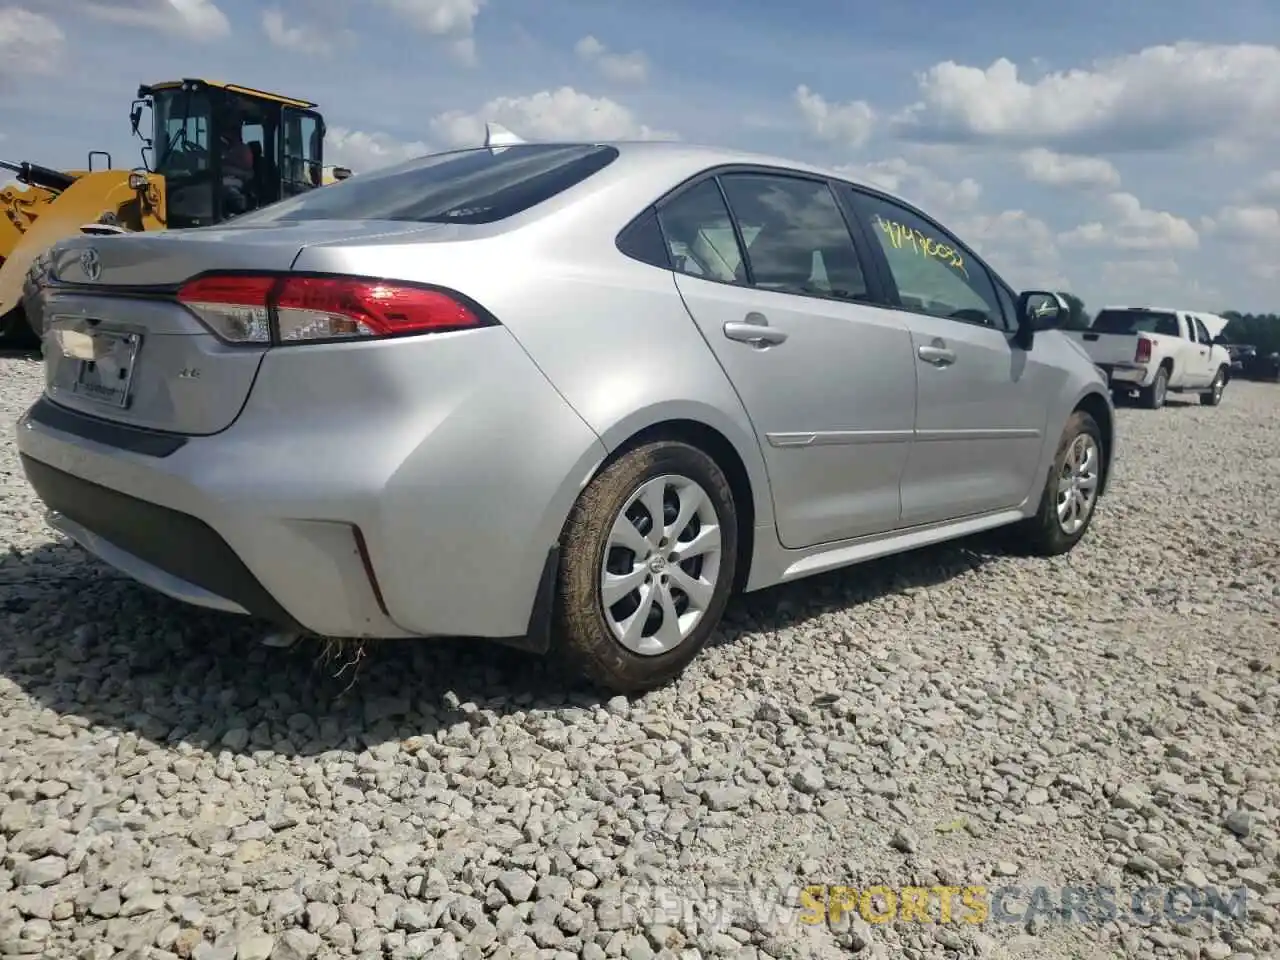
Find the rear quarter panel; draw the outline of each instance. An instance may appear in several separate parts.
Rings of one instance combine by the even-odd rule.
[[[744,463],[752,488],[755,524],[772,526],[772,507],[762,455],[750,421],[738,395],[685,308],[670,272],[630,260],[609,245],[605,251],[597,250],[588,268],[559,257],[529,264],[537,272],[540,295],[531,299],[518,287],[491,297],[491,305],[558,390],[600,437],[605,447],[612,452],[641,430],[666,421],[689,420],[714,429],[728,440]]]
[[[307,248],[294,266],[300,270],[342,270],[443,284],[476,299],[508,329],[549,381],[611,453],[639,431],[670,420],[691,420],[716,430],[727,439],[743,462],[752,488],[755,525],[773,527],[773,512],[762,455],[750,421],[734,389],[684,307],[671,273],[627,258],[614,246],[617,231],[664,189],[656,177],[630,205],[606,191],[544,219],[514,225],[510,231],[458,243],[353,245]],[[590,480],[590,474],[565,479],[577,491]]]

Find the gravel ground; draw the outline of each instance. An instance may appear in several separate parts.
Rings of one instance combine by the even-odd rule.
[[[0,956],[262,960],[336,956],[464,958],[679,957],[1272,957],[1280,955],[1280,657],[1280,388],[1235,382],[1217,410],[1175,399],[1165,411],[1120,410],[1123,465],[1084,545],[1056,561],[1013,559],[980,540],[868,565],[734,602],[720,641],[675,686],[639,701],[601,700],[519,653],[459,644],[391,644],[323,659],[312,644],[272,649],[239,620],[185,608],[123,580],[52,535],[23,479],[6,425],[0,450],[0,800]],[[1111,885],[1121,908],[1114,922],[1070,923],[1042,914],[1023,922],[869,923],[858,914],[811,926],[786,913],[802,884],[1000,886]],[[1150,885],[1247,890],[1247,919],[1143,922],[1126,911],[1131,891]],[[38,394],[41,370],[31,359],[0,359],[0,419],[7,424]]]

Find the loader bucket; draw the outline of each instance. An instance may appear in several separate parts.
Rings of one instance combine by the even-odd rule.
[[[144,210],[137,191],[129,185],[131,171],[110,169],[83,174],[62,192],[47,199],[48,194],[39,191],[41,201],[32,212],[37,216],[11,250],[0,249],[0,317],[20,304],[27,272],[37,256],[62,239],[80,234],[82,226],[96,221],[105,214],[114,214],[127,230],[163,228],[163,223],[149,210]],[[148,192],[156,203],[154,209],[163,209],[163,181],[152,177]]]

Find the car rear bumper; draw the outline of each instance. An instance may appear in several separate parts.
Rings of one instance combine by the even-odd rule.
[[[1100,363],[1096,364],[1107,378],[1109,384],[1113,387],[1134,388],[1146,385],[1150,372],[1148,366],[1131,363]]]
[[[256,615],[293,629],[298,626],[271,596],[220,535],[195,517],[135,498],[82,479],[22,455],[21,464],[34,490],[49,509],[49,524],[110,565],[158,591],[192,604],[231,613]]]
[[[39,400],[18,423],[17,437],[23,470],[57,526],[106,562],[159,591],[196,605],[260,616],[284,626],[334,637],[475,636],[524,645],[533,616],[545,614],[554,549],[572,502],[605,453],[602,444],[503,330],[485,338],[479,362],[432,364],[427,344],[383,344],[377,380],[359,374],[360,354],[343,358],[346,380],[327,378],[333,391],[316,390],[317,366],[302,356],[311,350],[268,351],[258,382],[234,426],[214,436],[181,437],[112,424]]]

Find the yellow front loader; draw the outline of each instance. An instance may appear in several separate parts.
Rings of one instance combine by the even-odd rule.
[[[132,130],[143,142],[143,166],[132,170],[112,168],[110,154],[93,152],[87,170],[58,171],[32,163],[0,161],[0,167],[14,174],[18,183],[0,190],[0,345],[38,343],[41,327],[35,297],[47,269],[47,251],[57,241],[81,232],[105,234],[207,226],[351,175],[351,170],[323,164],[324,120],[313,103],[238,85],[195,79],[140,86],[131,114]],[[151,112],[148,134],[143,132],[144,109]],[[94,169],[95,157],[106,157],[105,167]]]

